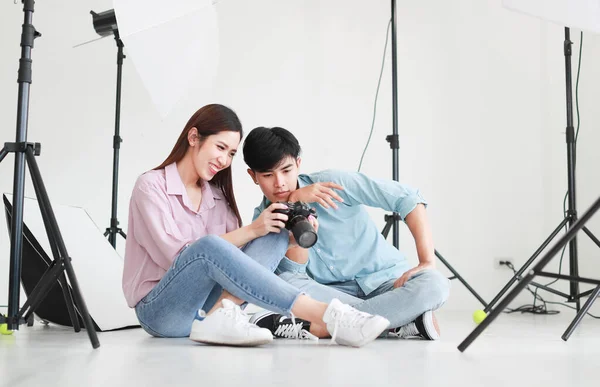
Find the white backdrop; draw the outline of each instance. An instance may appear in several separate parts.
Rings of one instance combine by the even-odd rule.
[[[483,2],[477,0],[398,2],[400,180],[419,187],[428,199],[437,248],[488,301],[510,277],[510,271],[493,268],[496,257],[511,257],[517,265],[522,264],[561,220],[566,178],[563,31],[561,27],[503,9],[500,0]],[[218,3],[221,55],[215,95],[202,95],[195,86],[167,119],[161,121],[129,60],[124,60],[119,218],[126,229],[129,194],[137,175],[163,161],[190,115],[209,101],[227,104],[237,111],[247,131],[256,126],[283,126],[296,133],[304,148],[304,172],[324,168],[356,169],[369,130],[390,5],[388,0],[315,0],[293,1],[269,0],[223,0]],[[37,2],[34,24],[43,35],[35,45],[29,140],[42,142],[42,155],[38,160],[52,201],[84,207],[102,230],[109,225],[116,69],[116,46],[110,38],[74,50],[71,46],[95,37],[89,12],[113,8],[110,0]],[[600,46],[600,38],[586,34],[580,91],[582,122],[578,151],[578,202],[581,213],[600,194],[598,110]],[[0,4],[0,141],[14,141],[17,94],[16,76],[22,18],[21,6],[6,0]],[[391,133],[391,62],[388,48],[387,62],[381,88],[375,132],[362,169],[373,177],[391,177],[391,151],[384,137]],[[261,195],[246,174],[241,154],[233,164],[237,199],[246,223]],[[581,271],[590,277],[600,277],[600,252],[585,239],[581,244]],[[472,310],[479,304],[456,280],[446,308]],[[7,297],[8,243],[5,229],[0,230],[0,305]],[[8,156],[0,167],[0,190],[12,191],[13,156]],[[402,247],[416,263],[414,248],[406,228],[402,228]],[[383,211],[371,210],[375,221],[383,227]],[[589,226],[600,235],[599,216]],[[523,295],[518,302],[529,302],[532,297]],[[573,39],[579,43],[578,31],[572,30]],[[574,68],[578,47],[574,45]]]

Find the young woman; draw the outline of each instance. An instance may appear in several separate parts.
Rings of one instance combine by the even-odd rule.
[[[189,337],[193,340],[209,344],[258,345],[272,341],[271,331],[249,323],[240,306],[246,301],[281,314],[295,316],[309,321],[330,333],[340,345],[362,346],[375,338],[390,324],[386,319],[360,312],[337,300],[327,304],[316,301],[272,273],[290,246],[290,233],[283,228],[287,215],[272,212],[285,206],[279,203],[273,204],[252,223],[243,227],[233,192],[231,163],[243,135],[240,121],[234,112],[225,106],[213,104],[203,107],[190,118],[167,159],[158,167],[138,177],[131,197],[123,279],[123,288],[128,305],[135,309],[140,325],[151,335],[161,337]]]

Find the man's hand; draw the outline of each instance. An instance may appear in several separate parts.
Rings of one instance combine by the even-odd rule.
[[[424,270],[430,269],[434,269],[435,267],[434,263],[432,262],[428,262],[424,263],[421,263],[417,266],[411,269],[404,273],[401,277],[396,280],[393,286],[395,288],[402,287],[411,277],[420,272]]]
[[[333,199],[337,200],[339,202],[343,202],[343,200],[333,189],[343,190],[343,187],[333,182],[324,182],[320,183],[315,183],[296,190],[290,194],[288,201],[292,202],[301,201],[307,203],[312,203],[316,202],[320,204],[325,208],[333,207],[334,209],[338,208]]]
[[[266,209],[259,216],[251,225],[253,231],[257,238],[272,232],[279,233],[284,226],[288,219],[288,215],[272,212],[277,209],[287,209],[286,205],[282,203],[273,203]]]

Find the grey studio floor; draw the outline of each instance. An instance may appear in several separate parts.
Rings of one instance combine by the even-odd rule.
[[[441,311],[437,314],[443,330],[441,341],[433,342],[412,340],[380,339],[360,349],[332,345],[328,339],[317,342],[289,340],[278,340],[269,345],[257,348],[238,348],[206,346],[183,339],[154,339],[139,329],[100,333],[101,348],[92,351],[86,332],[75,333],[65,327],[36,325],[31,328],[23,326],[11,336],[0,336],[0,386],[240,386],[352,386],[356,385],[433,386],[600,386],[600,321],[587,316],[567,343],[559,338],[575,314],[567,311],[551,316],[539,316],[515,314],[501,316],[462,354],[455,348],[473,328],[469,313]]]

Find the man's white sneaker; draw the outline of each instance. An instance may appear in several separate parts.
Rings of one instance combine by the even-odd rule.
[[[322,320],[326,323],[328,332],[331,334],[333,341],[341,345],[360,347],[370,342],[379,336],[389,325],[389,321],[381,316],[361,312],[337,299],[333,299],[329,305]]]
[[[440,330],[435,317],[432,311],[427,311],[412,322],[393,330],[390,334],[395,337],[402,338],[419,337],[428,340],[438,340],[440,337]]]
[[[239,346],[255,346],[270,343],[273,339],[271,332],[267,329],[261,328],[248,322],[248,317],[241,309],[241,308],[230,300],[224,299],[222,302],[222,307],[216,310],[211,315],[206,315],[204,311],[200,310],[192,325],[190,339],[194,341],[209,344]]]

